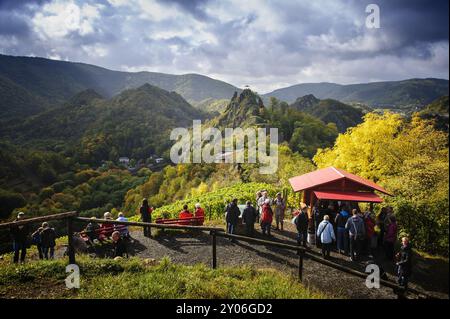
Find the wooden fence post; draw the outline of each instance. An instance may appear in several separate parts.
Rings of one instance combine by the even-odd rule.
[[[211,231],[212,239],[212,268],[215,269],[216,269],[217,265],[216,246],[216,233],[215,231]]]
[[[72,217],[68,217],[67,220],[67,222],[68,250],[69,264],[74,264],[76,263],[75,256],[75,252],[73,244],[73,221]]]
[[[299,249],[298,252],[299,258],[298,271],[299,281],[302,282],[303,276],[303,262],[304,254],[302,249]]]

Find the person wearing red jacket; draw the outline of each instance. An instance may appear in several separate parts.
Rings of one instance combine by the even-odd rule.
[[[181,219],[186,219],[194,217],[190,211],[188,210],[188,206],[184,204],[183,209],[178,215],[178,218]],[[182,225],[186,225],[189,223],[184,222],[180,222],[178,224]]]
[[[205,215],[204,210],[201,206],[200,203],[196,203],[198,204],[195,204],[195,217],[197,217],[200,219],[197,222],[198,225],[203,225],[204,221],[204,217]]]
[[[262,205],[261,226],[263,235],[268,234],[266,235],[271,236],[271,226],[273,219],[273,213],[272,209],[270,205],[270,199],[266,199],[263,205]]]
[[[373,213],[369,212],[365,217],[365,222],[366,236],[366,244],[367,250],[370,256],[373,256],[377,246],[377,235],[375,232],[375,218]]]

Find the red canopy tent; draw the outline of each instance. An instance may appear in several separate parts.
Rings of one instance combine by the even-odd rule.
[[[381,203],[383,200],[375,192],[375,191],[392,196],[390,193],[375,183],[371,181],[332,166],[289,179],[289,181],[294,192],[303,192],[303,197],[302,202],[312,207],[317,200],[325,200],[348,201],[358,202]]]

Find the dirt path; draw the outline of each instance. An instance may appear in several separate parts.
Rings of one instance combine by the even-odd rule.
[[[168,255],[175,263],[189,264],[204,263],[210,265],[212,260],[211,236],[206,233],[170,232],[166,231],[157,234],[156,238],[150,239],[143,236],[141,231],[132,231],[132,237],[136,240],[130,247],[130,254],[144,258],[160,259]],[[218,266],[235,266],[250,265],[260,268],[273,268],[297,277],[298,269],[298,256],[293,252],[276,248],[242,242],[231,243],[228,239],[217,237],[217,260]],[[310,260],[306,258],[304,262],[304,283],[313,289],[318,289],[332,296],[348,298],[397,298],[392,290],[387,288],[373,289],[368,289],[363,279],[352,276]],[[411,286],[428,292],[439,298],[448,298],[448,264],[446,273],[441,273],[434,283],[419,285],[413,282]],[[295,233],[292,225],[287,224],[284,232],[273,231],[273,240],[291,243],[295,243]],[[364,271],[364,261],[358,264],[353,263],[344,257],[332,252],[332,260],[360,271]],[[395,281],[391,264],[382,265],[388,273],[389,279]],[[419,274],[415,276],[420,279],[430,280],[430,276],[426,276],[420,268]],[[314,247],[311,252],[319,254],[318,250]],[[261,236],[258,231],[257,236]]]

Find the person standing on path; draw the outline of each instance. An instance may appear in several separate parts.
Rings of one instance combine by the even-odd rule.
[[[271,236],[271,226],[273,219],[273,213],[272,209],[270,205],[270,200],[271,199],[267,198],[266,199],[263,206],[262,205],[261,225],[263,235],[266,235]]]
[[[152,208],[150,207],[147,199],[144,199],[140,208],[141,222],[151,223],[151,218]],[[150,238],[152,237],[151,232],[151,227],[147,226],[144,226],[143,229],[144,236]]]
[[[11,226],[10,231],[12,237],[13,243],[13,252],[14,250],[13,260],[14,264],[19,262],[19,252],[20,254],[20,262],[23,263],[25,262],[26,252],[28,245],[28,238],[30,230],[28,224],[24,224],[26,225]],[[15,221],[20,221],[26,218],[24,212],[19,212]]]
[[[347,221],[345,228],[349,233],[350,253],[350,259],[355,262],[359,257],[361,252],[361,248],[362,242],[365,238],[365,228],[363,219],[359,215],[357,209],[352,209],[352,216]]]
[[[322,245],[322,255],[324,259],[329,259],[332,244],[336,239],[333,226],[329,221],[329,215],[324,215],[323,220],[319,225],[317,231],[317,237],[320,238]]]
[[[227,233],[229,234],[233,234],[235,233],[238,222],[239,221],[240,211],[237,204],[238,200],[236,199],[237,198],[233,199],[231,203],[227,206],[226,213]]]
[[[284,220],[286,205],[284,198],[283,199],[280,192],[276,194],[276,197],[274,201],[275,209],[276,229],[277,230],[281,229],[282,232],[284,229]]]
[[[41,233],[41,242],[43,254],[44,258],[48,260],[48,259],[52,259],[54,258],[54,254],[56,243],[56,233],[54,229],[54,228],[49,227],[49,225],[47,222],[43,222],[42,227],[43,229]]]
[[[254,237],[254,225],[256,221],[258,213],[257,213],[256,209],[252,206],[250,201],[248,201],[247,200],[246,207],[243,212],[242,216],[242,220],[245,225],[246,231],[246,235],[250,237]]]
[[[302,244],[304,248],[305,247],[307,246],[307,238],[308,226],[308,222],[307,207],[302,207],[299,213],[294,220],[298,234],[297,237],[297,241],[299,245]]]

